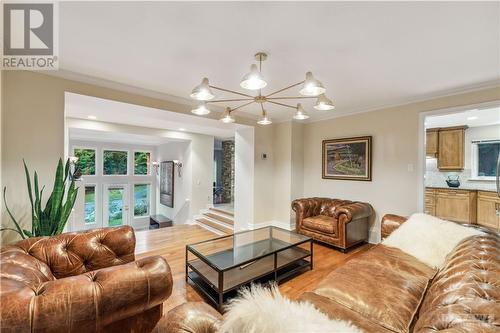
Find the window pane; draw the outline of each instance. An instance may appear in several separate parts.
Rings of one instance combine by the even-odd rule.
[[[95,206],[96,202],[95,197],[95,186],[85,186],[85,200],[84,207],[85,217],[84,219],[85,223],[95,223],[95,213],[96,211]]]
[[[78,157],[78,161],[76,163],[77,168],[80,170],[82,175],[95,175],[95,150],[93,149],[74,149],[74,157]]]
[[[148,152],[135,152],[134,155],[134,174],[137,175],[149,175],[150,157],[150,153]]]
[[[127,151],[120,151],[104,150],[103,155],[103,169],[104,175],[127,175]]]
[[[135,184],[134,187],[134,216],[145,216],[149,215],[150,195],[150,184]]]
[[[496,174],[496,165],[500,150],[500,143],[479,143],[478,146],[478,176],[494,177]]]
[[[123,201],[124,193],[124,189],[120,187],[114,188],[108,188],[108,226],[118,226],[123,224],[123,213],[124,199]]]

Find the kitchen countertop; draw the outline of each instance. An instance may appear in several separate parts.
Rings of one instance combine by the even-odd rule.
[[[480,182],[472,182],[464,181],[466,182],[461,182],[460,186],[457,188],[448,187],[446,183],[441,184],[441,183],[436,184],[436,183],[429,184],[425,184],[425,187],[436,188],[444,189],[467,190],[472,190],[485,191],[496,192],[496,185],[495,183],[485,182],[486,183]]]

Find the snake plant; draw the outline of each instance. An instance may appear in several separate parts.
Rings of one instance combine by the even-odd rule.
[[[8,230],[17,232],[23,239],[28,237],[49,236],[60,234],[64,228],[70,215],[76,199],[78,190],[75,185],[75,180],[72,176],[69,158],[63,168],[62,159],[59,159],[54,182],[53,189],[43,209],[42,207],[44,186],[40,190],[37,171],[34,172],[33,182],[34,188],[32,188],[31,176],[25,161],[23,159],[24,168],[27,184],[27,188],[31,205],[31,214],[32,218],[31,231],[22,228],[8,207],[6,200],[6,186],[3,190],[3,198],[6,210],[16,228],[0,228],[0,231]],[[66,185],[69,180],[69,186]]]

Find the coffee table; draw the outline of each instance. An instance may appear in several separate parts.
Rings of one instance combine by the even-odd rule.
[[[271,226],[253,230],[240,232],[234,234],[197,243],[186,246],[186,264],[185,268],[186,282],[190,283],[204,295],[221,311],[225,301],[234,294],[239,287],[254,282],[276,281],[277,283],[307,269],[313,269],[313,245],[312,238],[280,228]]]

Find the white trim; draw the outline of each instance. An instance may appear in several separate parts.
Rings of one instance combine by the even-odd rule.
[[[473,109],[479,109],[495,107],[500,105],[500,99],[492,101],[474,104],[451,107],[447,108],[421,112],[419,113],[418,136],[418,163],[421,167],[417,169],[417,174],[419,181],[417,188],[418,193],[417,202],[417,208],[418,212],[423,212],[425,199],[424,197],[425,189],[425,176],[424,178],[426,167],[425,144],[425,117],[433,115],[441,115],[457,113]]]

